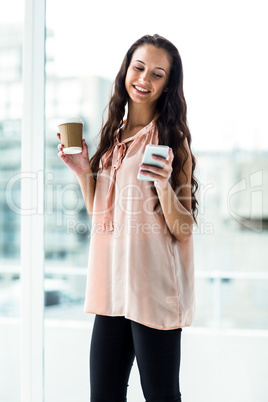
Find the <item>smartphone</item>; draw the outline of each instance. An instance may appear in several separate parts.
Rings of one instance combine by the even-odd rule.
[[[166,159],[168,155],[169,150],[169,146],[161,145],[156,145],[148,144],[145,149],[144,155],[143,156],[142,163],[154,166],[163,168],[163,164],[160,162],[152,158],[152,155],[155,155],[160,156]],[[140,172],[139,171],[137,178],[140,180],[155,181],[155,179],[149,177],[144,175]],[[145,170],[147,169],[142,169]]]

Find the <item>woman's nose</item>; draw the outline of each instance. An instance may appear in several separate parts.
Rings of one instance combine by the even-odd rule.
[[[145,83],[149,83],[149,78],[150,80],[149,76],[149,72],[144,70],[140,76],[140,82],[143,83],[141,82]]]

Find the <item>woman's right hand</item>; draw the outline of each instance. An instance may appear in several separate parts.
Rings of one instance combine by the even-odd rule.
[[[65,154],[63,148],[63,144],[59,144],[58,147],[59,152],[58,153],[59,158],[77,175],[81,175],[85,174],[92,173],[90,166],[88,152],[88,148],[84,138],[82,141],[82,152],[78,154]],[[60,135],[61,134],[57,133],[57,136],[60,141]]]

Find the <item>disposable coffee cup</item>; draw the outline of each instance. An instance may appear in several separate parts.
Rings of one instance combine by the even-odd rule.
[[[84,125],[83,121],[79,118],[68,118],[61,121],[58,125],[60,136],[60,140],[63,145],[63,152],[66,154],[74,154],[81,153],[82,151],[83,126]]]

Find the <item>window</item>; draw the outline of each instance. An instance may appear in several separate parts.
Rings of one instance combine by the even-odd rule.
[[[20,181],[15,179],[20,175],[21,165],[21,155],[22,101],[21,97],[22,85],[22,62],[23,14],[21,14],[17,23],[0,24],[0,143],[0,271],[0,343],[6,347],[1,347],[0,355],[1,366],[5,367],[6,372],[13,374],[5,376],[5,381],[1,381],[0,390],[0,399],[16,401],[20,399],[20,376],[19,365],[20,347],[21,287],[20,264],[20,233],[21,223],[19,211],[21,192]],[[12,12],[8,17],[12,20]]]

